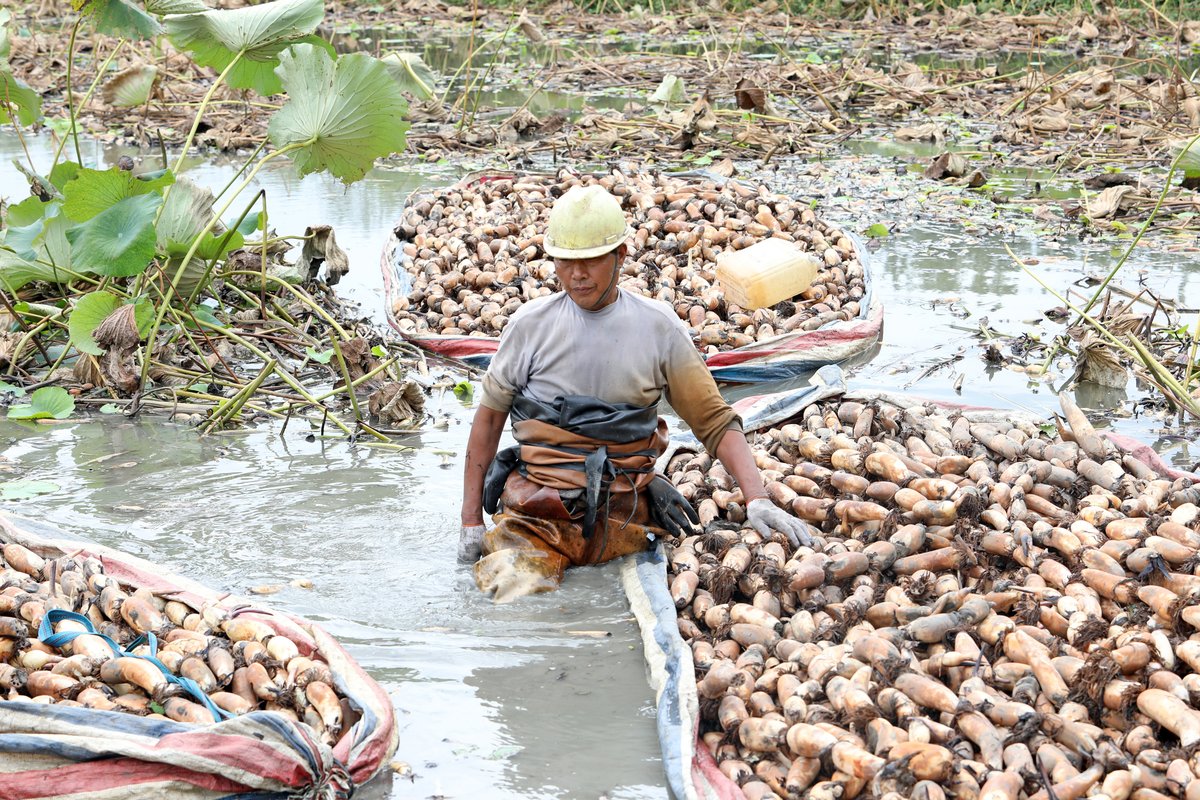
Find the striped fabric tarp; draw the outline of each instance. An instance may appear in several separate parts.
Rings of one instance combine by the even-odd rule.
[[[343,734],[333,749],[321,742],[307,726],[270,712],[254,712],[209,725],[195,725],[76,707],[63,707],[27,700],[0,701],[0,798],[7,800],[118,800],[166,797],[204,800],[223,798],[310,798],[316,800],[347,798],[382,768],[397,748],[397,735],[393,707],[385,691],[322,629],[297,617],[253,606],[243,599],[218,594],[193,581],[162,571],[144,560],[48,529],[34,522],[0,515],[0,541],[19,543],[50,559],[70,553],[100,559],[107,573],[132,586],[168,594],[197,608],[209,603],[223,606],[236,615],[252,615],[294,641],[302,654],[318,654],[328,662],[337,690],[361,713],[361,719]]]
[[[661,544],[658,549],[624,557],[621,564],[622,584],[641,630],[650,683],[656,694],[657,724],[664,766],[670,791],[677,800],[745,800],[741,789],[722,773],[706,747],[698,741],[699,707],[691,650],[679,634],[675,606],[668,589],[665,558]]]
[[[865,293],[860,302],[860,314],[853,320],[831,322],[816,330],[787,333],[757,343],[708,356],[706,360],[714,377],[727,383],[761,383],[788,379],[813,370],[823,365],[841,362],[868,351],[878,343],[883,329],[883,305],[874,289],[872,269],[865,244],[851,235],[865,273]],[[423,334],[404,336],[407,340],[437,355],[462,361],[481,369],[487,367],[499,344],[499,337]],[[412,289],[412,277],[408,271],[410,259],[404,252],[402,244],[393,233],[389,238],[380,258],[385,291],[385,312],[390,325],[399,332],[401,328],[393,311],[393,301],[408,294]],[[481,173],[464,177],[451,189],[460,189],[498,178],[518,177],[516,173]],[[420,194],[415,192],[407,202],[412,203]]]

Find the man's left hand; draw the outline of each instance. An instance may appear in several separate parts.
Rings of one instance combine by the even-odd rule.
[[[772,530],[777,530],[786,536],[793,549],[802,545],[807,546],[812,544],[813,539],[808,525],[799,519],[776,506],[772,501],[766,498],[756,498],[747,505],[747,521],[762,537],[769,538]]]
[[[465,525],[461,527],[458,549],[458,559],[460,563],[472,564],[480,559],[483,540],[487,528],[483,523],[476,525]]]

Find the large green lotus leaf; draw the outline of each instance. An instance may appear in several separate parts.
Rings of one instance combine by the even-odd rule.
[[[173,16],[165,20],[169,37],[176,46],[191,52],[197,63],[222,71],[241,53],[241,58],[227,76],[226,81],[235,88],[253,89],[264,96],[280,93],[280,80],[274,73],[280,53],[291,44],[311,36],[324,15],[322,0],[275,0],[262,4],[235,9],[216,9],[193,14]]]
[[[5,229],[2,238],[3,246],[23,259],[32,260],[37,259],[36,245],[44,231],[45,219],[39,217],[29,224],[21,226],[12,226]]]
[[[122,200],[83,223],[68,230],[67,236],[72,246],[72,258],[76,270],[117,277],[126,277],[142,273],[149,264],[155,253],[154,217],[162,199],[158,194],[145,194]]]
[[[0,69],[0,123],[13,122],[15,107],[15,118],[21,125],[30,125],[37,121],[41,115],[41,96],[16,78],[7,69],[7,62],[4,69]]]
[[[198,185],[186,177],[181,177],[168,193],[156,227],[158,245],[161,251],[170,253],[173,248],[184,247],[185,251],[192,241],[203,229],[212,216],[214,197],[209,189]]]
[[[162,26],[152,17],[140,8],[125,0],[71,0],[72,6],[80,13],[91,18],[98,31],[123,38],[152,38],[162,32]]]
[[[8,227],[19,227],[29,225],[45,217],[50,204],[35,196],[31,196],[16,204],[8,206],[6,213],[6,222]]]
[[[399,52],[386,55],[381,60],[401,89],[410,93],[421,100],[433,99],[437,78],[436,73],[424,62],[419,54],[407,52]]]
[[[114,167],[108,170],[80,169],[76,177],[67,183],[63,190],[65,197],[64,210],[68,216],[79,222],[84,222],[128,198],[150,193],[160,194],[164,187],[174,182],[174,175],[168,172],[151,180],[143,180],[136,177],[129,171]]]
[[[94,291],[79,298],[68,319],[68,330],[70,342],[80,351],[98,357],[106,351],[96,343],[93,335],[97,327],[122,304],[119,297],[104,291]]]
[[[30,403],[26,405],[14,406],[9,409],[7,417],[15,419],[27,419],[32,420],[46,418],[63,419],[70,416],[74,409],[74,400],[66,390],[57,386],[48,386],[36,390],[29,397]]]
[[[213,215],[213,196],[210,190],[199,186],[186,178],[180,178],[168,194],[156,226],[158,252],[171,256],[182,256],[189,250],[195,237],[199,235]],[[226,241],[226,232],[221,230],[204,234],[195,253],[199,258],[207,260],[217,258],[242,246],[244,238],[239,232],[233,232]],[[174,267],[168,268],[167,273],[172,276],[178,265],[177,260]]]
[[[57,214],[45,220],[40,236],[34,241],[35,251],[40,262],[52,265],[57,269],[68,271],[74,271],[71,245],[67,234],[76,225],[63,214]]]
[[[74,224],[61,213],[61,203],[57,201],[44,203],[34,196],[8,209],[8,219],[10,226],[3,234],[4,244],[26,261],[36,261],[61,270],[72,270],[70,247],[66,233]],[[69,278],[55,276],[54,282],[64,282]]]
[[[145,8],[148,13],[161,17],[170,14],[190,14],[209,10],[209,6],[199,0],[145,0]]]
[[[137,107],[147,103],[159,74],[158,68],[152,65],[138,64],[119,73],[105,83],[102,89],[102,100],[115,107]]]
[[[163,267],[165,275],[175,283],[175,292],[178,297],[185,299],[190,297],[199,289],[211,282],[212,273],[207,269],[208,263],[207,258],[195,256],[191,258],[179,279],[175,281],[175,276],[181,264],[183,253],[167,259],[164,263]]]
[[[25,259],[10,250],[0,248],[0,286],[10,293],[14,293],[31,282],[40,281],[52,283],[67,283],[71,276],[52,266]]]
[[[50,183],[61,192],[67,182],[75,178],[83,167],[79,163],[72,161],[61,161],[52,168],[49,177]]]
[[[379,60],[360,53],[344,55],[335,62],[328,54],[310,45],[296,45],[281,55],[281,63],[277,71],[289,96],[288,102],[271,118],[267,135],[277,148],[295,144],[304,145],[291,155],[301,174],[326,170],[348,184],[361,178],[377,158],[401,151],[405,146],[405,132],[409,126],[401,121],[407,112],[407,103],[387,69]]]

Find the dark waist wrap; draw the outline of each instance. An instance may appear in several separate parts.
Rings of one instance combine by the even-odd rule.
[[[637,492],[653,480],[655,460],[664,452],[667,442],[666,423],[658,418],[656,406],[638,407],[627,404],[611,404],[594,397],[578,396],[563,397],[547,403],[517,395],[511,410],[514,436],[519,444],[498,453],[485,476],[484,507],[490,513],[495,513],[508,475],[514,469],[534,483],[558,490],[582,490],[585,503],[583,535],[590,538],[601,502],[607,504],[608,493]]]

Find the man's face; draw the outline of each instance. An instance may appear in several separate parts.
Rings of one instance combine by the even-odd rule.
[[[603,305],[599,305],[613,278],[613,271],[617,269],[621,259],[622,247],[616,251],[585,259],[569,259],[555,258],[554,262],[557,276],[565,291],[576,304],[587,310],[595,310],[608,305],[616,299],[616,291],[610,293]]]

